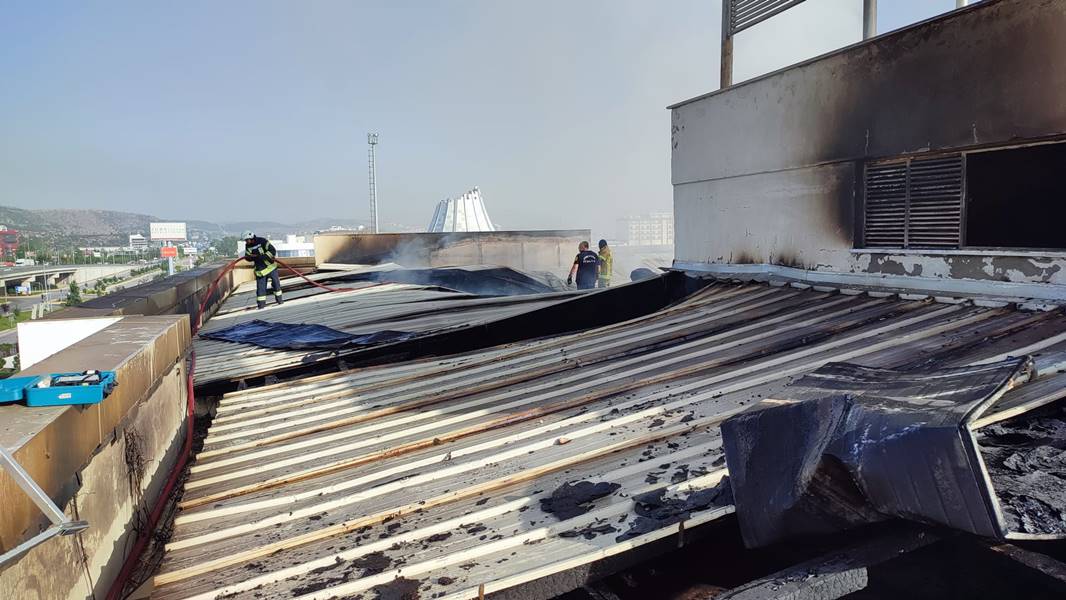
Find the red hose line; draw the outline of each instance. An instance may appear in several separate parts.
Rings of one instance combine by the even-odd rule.
[[[190,351],[190,362],[186,378],[187,389],[186,434],[182,451],[158,497],[145,527],[139,534],[135,544],[126,558],[119,574],[111,586],[106,597],[107,600],[120,600],[126,585],[162,515],[163,510],[190,458],[194,434],[193,424],[195,411],[194,378],[196,360],[195,351]],[[197,311],[196,317],[191,324],[191,336],[195,336],[202,325],[201,318],[206,307],[217,287],[218,282],[234,268],[244,258],[238,258],[227,264],[220,274],[213,280],[202,299]],[[282,261],[276,262],[312,285],[331,292],[353,291],[355,288],[333,288],[315,282]]]

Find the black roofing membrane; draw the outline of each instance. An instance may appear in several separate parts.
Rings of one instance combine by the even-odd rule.
[[[727,420],[721,426],[741,531],[749,547],[762,546],[792,537],[838,532],[893,517],[943,525],[989,537],[1002,536],[995,514],[984,500],[993,494],[983,473],[970,457],[978,452],[965,425],[973,414],[995,402],[1010,387],[1031,377],[1031,359],[1025,356],[989,364],[926,370],[900,370],[873,368],[847,363],[828,363],[790,385],[786,401],[765,402]]]

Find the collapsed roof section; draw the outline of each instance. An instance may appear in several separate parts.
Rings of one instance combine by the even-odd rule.
[[[361,282],[343,285],[350,291],[331,293],[315,293],[288,300],[283,305],[257,310],[243,309],[247,294],[243,293],[225,303],[222,310],[203,327],[202,334],[258,319],[278,323],[310,323],[322,325],[348,333],[363,334],[386,330],[424,333],[491,320],[565,299],[569,294],[526,295],[501,298],[484,298],[429,286],[385,283],[379,284]],[[275,374],[294,368],[337,359],[358,350],[352,349],[339,353],[318,351],[276,350],[197,337],[193,346],[197,354],[196,384],[201,385]],[[230,310],[230,303],[242,308]]]
[[[642,317],[588,331],[495,347],[462,355],[313,377],[226,394],[191,473],[154,596],[160,600],[271,597],[324,598],[390,593],[398,585],[423,597],[468,598],[504,590],[637,549],[731,514],[733,505],[721,485],[727,474],[718,424],[764,398],[787,397],[790,382],[829,363],[845,361],[872,368],[948,368],[1026,355],[1036,356],[1036,379],[1005,391],[997,404],[1004,411],[1025,410],[1061,398],[1066,376],[1048,359],[1066,350],[1066,315],[1061,310],[1037,313],[1009,309],[752,284],[717,283],[670,307]]]
[[[605,325],[655,312],[710,281],[675,272],[652,279],[620,286],[608,296],[597,292],[555,292],[496,297],[462,293],[437,286],[379,282],[398,273],[405,276],[411,271],[392,271],[373,283],[358,281],[334,285],[337,292],[297,286],[286,292],[286,303],[254,311],[254,287],[241,286],[203,328],[193,344],[197,355],[196,386],[222,386],[252,378],[294,373],[341,363],[341,367],[434,355],[444,355],[480,349],[484,347]],[[380,338],[387,343],[346,347],[334,350],[306,349],[277,349],[210,339],[205,336],[255,320],[276,323],[321,325],[347,334],[368,335],[386,331],[411,335]],[[516,271],[501,268],[485,269],[444,269],[437,277],[419,280],[447,282],[460,279],[470,286],[534,286],[536,282]],[[318,281],[342,281],[347,277],[357,279],[365,275],[362,269],[348,272],[319,274]],[[447,271],[457,271],[452,278]]]

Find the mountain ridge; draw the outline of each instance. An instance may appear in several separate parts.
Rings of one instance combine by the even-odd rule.
[[[42,238],[53,241],[86,245],[108,245],[123,246],[128,243],[128,235],[136,233],[148,235],[150,222],[182,221],[178,219],[166,219],[147,214],[97,209],[26,209],[0,205],[0,224],[30,237]],[[261,235],[305,234],[335,226],[354,229],[367,223],[356,219],[319,219],[289,224],[271,221],[255,221],[215,222],[193,219],[185,220],[191,239],[213,239],[230,235],[238,235],[244,230],[249,229]]]

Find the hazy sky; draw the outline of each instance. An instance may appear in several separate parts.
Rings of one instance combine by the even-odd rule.
[[[480,185],[492,218],[507,228],[593,227],[598,235],[612,235],[617,216],[671,207],[668,104],[717,88],[720,9],[719,0],[488,0],[347,2],[325,1],[42,2],[13,0],[0,4],[0,204],[29,208],[98,208],[145,212],[163,217],[214,220],[263,219],[293,222],[315,217],[367,217],[366,131],[379,131],[378,168],[381,221],[425,226],[437,201]],[[782,16],[737,37],[737,77],[761,72],[825,50],[821,46],[842,36],[855,37],[861,0],[810,0],[793,21],[834,8],[841,17],[793,28]],[[955,0],[880,0],[879,31],[887,31],[953,8]]]

